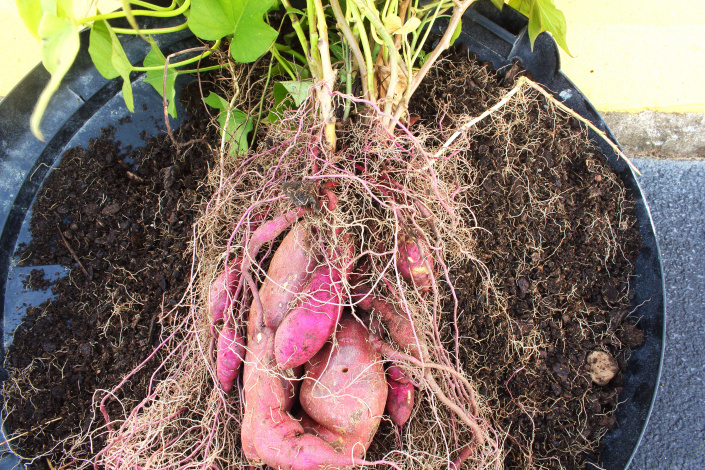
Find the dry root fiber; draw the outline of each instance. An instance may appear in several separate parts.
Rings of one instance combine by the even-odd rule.
[[[251,233],[259,224],[293,208],[293,202],[312,205],[298,223],[310,228],[314,238],[312,250],[326,264],[326,247],[339,245],[341,236],[353,238],[354,263],[365,267],[353,282],[366,285],[413,321],[419,344],[425,345],[428,355],[414,362],[398,350],[394,360],[418,387],[417,404],[408,424],[401,429],[384,420],[366,459],[385,461],[406,469],[478,468],[503,468],[509,446],[520,450],[514,462],[526,467],[545,465],[533,458],[534,438],[524,425],[514,426],[518,409],[524,418],[538,419],[550,403],[538,403],[527,397],[502,398],[504,391],[494,386],[487,373],[511,379],[537,367],[551,340],[525,326],[510,310],[504,283],[485,263],[493,254],[478,251],[487,244],[488,232],[477,219],[478,199],[494,180],[512,181],[509,199],[527,202],[525,214],[497,207],[496,216],[528,223],[525,216],[542,215],[531,223],[547,225],[569,195],[542,187],[526,187],[520,160],[548,157],[534,153],[556,137],[552,132],[567,121],[529,90],[522,90],[502,108],[466,132],[436,158],[441,143],[471,117],[445,108],[442,132],[428,122],[418,124],[413,133],[404,129],[391,136],[378,124],[375,106],[358,106],[369,114],[339,130],[339,152],[333,157],[324,154],[321,144],[321,128],[309,103],[262,132],[259,147],[245,155],[224,159],[209,175],[214,194],[194,228],[192,285],[182,302],[191,306],[187,318],[169,317],[171,335],[164,342],[166,379],[152,385],[148,399],[122,416],[103,416],[109,425],[97,425],[88,433],[108,433],[108,443],[95,460],[107,468],[243,468],[248,465],[241,453],[239,431],[243,413],[242,392],[238,385],[229,395],[220,390],[215,372],[211,323],[205,310],[209,285],[228,261],[244,254]],[[431,289],[418,289],[403,280],[396,263],[405,236],[416,239],[431,251],[434,268]],[[541,242],[517,225],[516,239],[508,242],[521,248],[519,274],[553,253],[543,252]],[[257,286],[265,279],[268,264],[281,238],[264,246],[250,268]],[[605,237],[604,264],[621,255],[598,213],[591,218],[594,237]],[[250,295],[244,281],[239,286],[234,316],[243,325]],[[355,285],[346,285],[345,305],[365,324],[374,328],[374,319],[361,314],[352,295]],[[586,338],[597,333],[582,310],[568,311]],[[540,321],[562,307],[537,299],[533,321]],[[538,295],[532,284],[515,273],[516,295]],[[498,358],[483,355],[483,341],[501,345]],[[478,165],[485,165],[491,158],[497,172],[481,180]],[[488,329],[480,332],[472,330],[473,315],[483,316]],[[471,305],[459,288],[469,289],[482,305]],[[580,441],[576,452],[594,447],[594,437]],[[560,154],[556,153],[554,165],[578,165]],[[337,203],[319,205],[318,201],[332,193]],[[570,139],[585,142],[585,134],[575,131]],[[564,226],[559,229],[564,235],[574,228]],[[625,214],[624,224],[634,222]]]

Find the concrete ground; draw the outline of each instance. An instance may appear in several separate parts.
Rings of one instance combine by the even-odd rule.
[[[632,464],[633,470],[670,469],[685,469],[700,470],[705,468],[705,357],[705,234],[705,160],[679,160],[660,158],[638,158],[633,161],[644,175],[639,179],[650,207],[660,245],[666,285],[666,348],[660,383],[656,400],[646,432]]]
[[[565,12],[568,25],[568,43],[574,58],[562,53],[562,69],[591,100],[643,174],[640,181],[651,209],[660,245],[666,282],[667,307],[666,350],[661,382],[651,419],[631,467],[640,470],[663,469],[705,469],[705,353],[705,208],[705,88],[701,85],[705,70],[705,3],[697,0],[674,0],[670,2],[643,0],[637,4],[623,0],[555,0],[556,6]],[[40,60],[34,40],[24,29],[11,0],[0,0],[0,38],[3,72],[0,76],[0,99]],[[88,0],[77,0],[77,8],[86,8]]]

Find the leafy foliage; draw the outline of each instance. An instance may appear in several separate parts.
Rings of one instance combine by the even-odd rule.
[[[229,103],[223,98],[212,92],[203,100],[206,104],[219,110],[218,121],[221,131],[221,135],[225,134],[226,139],[231,142],[231,153],[236,154],[246,152],[249,147],[247,139],[249,133],[252,132],[254,125],[252,118],[242,111],[237,109],[230,109]]]
[[[230,54],[236,62],[253,62],[267,51],[278,35],[277,31],[264,22],[263,16],[273,4],[275,0],[193,0],[188,25],[192,32],[201,39],[210,40],[216,40],[226,36],[232,36],[230,48]]]
[[[41,118],[52,96],[58,88],[61,81],[71,66],[80,48],[79,30],[69,18],[61,17],[53,13],[45,12],[38,26],[38,36],[42,42],[41,52],[43,65],[52,76],[45,89],[41,93],[30,121],[32,132],[40,138],[42,136],[39,126]]]
[[[91,31],[90,38],[89,53],[94,64],[103,77],[110,79],[115,78],[119,76],[123,78],[123,84],[122,89],[125,102],[128,109],[134,113],[134,104],[130,76],[132,69],[132,65],[127,57],[119,40],[106,20],[95,22]]]
[[[176,116],[174,84],[177,76],[188,71],[184,67],[205,57],[209,52],[170,64],[165,74],[166,60],[151,36],[188,27],[200,39],[217,42],[211,48],[218,48],[222,40],[229,44],[230,59],[244,63],[255,61],[270,50],[275,61],[270,75],[284,74],[290,76],[290,81],[275,83],[270,92],[275,101],[272,110],[260,110],[256,117],[275,120],[287,109],[297,107],[310,92],[311,85],[325,81],[331,89],[343,88],[350,94],[354,82],[361,83],[364,97],[372,101],[384,100],[386,113],[393,112],[398,116],[406,107],[419,79],[438,56],[424,49],[430,25],[443,16],[450,17],[452,27],[441,46],[447,47],[458,38],[462,25],[457,14],[465,11],[474,0],[435,0],[402,8],[401,0],[307,0],[307,8],[301,10],[291,7],[289,0],[178,0],[166,8],[135,0],[122,0],[123,11],[83,18],[75,18],[73,0],[15,0],[19,12],[28,30],[41,41],[42,61],[51,75],[49,83],[40,96],[31,120],[32,132],[40,138],[39,123],[51,97],[74,61],[79,47],[78,31],[85,26],[91,27],[89,53],[98,71],[107,79],[122,78],[125,103],[131,112],[134,108],[130,77],[131,72],[146,72],[145,80],[161,94],[166,93],[169,115]],[[567,51],[565,18],[551,0],[509,0],[509,5],[529,18],[528,32],[532,46],[540,32],[549,31],[560,47]],[[137,34],[150,43],[151,49],[142,66],[131,64],[119,40],[121,34]],[[231,110],[227,132],[235,136],[236,152],[247,148],[247,135],[252,129],[252,118],[237,110]],[[184,15],[187,21],[180,27],[141,31],[136,20],[143,15],[167,18]],[[270,23],[275,17],[271,14],[280,1],[294,31],[283,36]],[[328,93],[316,93],[325,120],[330,122],[333,109]],[[109,21],[115,18],[126,18],[133,29],[113,28]],[[227,108],[215,98],[209,97],[208,103],[227,115]],[[497,8],[502,8],[506,0],[491,0]],[[346,102],[344,116],[349,115],[350,103]],[[132,9],[132,4],[139,6],[141,10]]]
[[[312,84],[310,80],[305,81],[287,81],[275,83],[273,87],[273,94],[275,101],[274,107],[269,114],[268,121],[273,122],[281,118],[282,114],[287,110],[298,108],[301,104],[309,95],[309,90]]]
[[[145,67],[159,67],[159,70],[148,70],[144,81],[152,85],[162,96],[165,89],[168,106],[168,113],[175,118],[177,114],[176,110],[175,93],[175,82],[179,72],[173,67],[168,67],[166,74],[166,82],[164,79],[164,67],[166,63],[166,58],[153,40],[151,41],[151,49],[144,60]]]
[[[566,37],[567,26],[564,14],[556,8],[552,0],[511,0],[508,5],[510,6],[529,18],[528,32],[532,48],[536,38],[540,33],[545,31],[550,32],[557,44],[569,54],[570,54],[567,44]]]

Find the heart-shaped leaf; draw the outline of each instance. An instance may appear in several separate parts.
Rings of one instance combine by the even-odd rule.
[[[275,0],[193,0],[188,21],[189,28],[198,37],[205,40],[216,40],[229,35],[233,35],[230,47],[230,53],[234,60],[245,63],[254,61],[265,53],[276,38],[278,33],[264,21],[263,16],[273,4]]]
[[[172,66],[167,69],[166,80],[166,84],[164,81],[164,74],[163,67],[166,63],[166,58],[154,41],[150,41],[151,49],[144,60],[144,66],[148,67],[159,66],[163,68],[159,70],[149,70],[146,75],[145,82],[150,84],[164,98],[164,89],[166,89],[166,96],[168,104],[168,111],[171,116],[175,118],[177,116],[175,96],[175,88],[174,86],[178,73]]]
[[[41,0],[16,0],[16,5],[20,16],[29,32],[36,38],[39,39],[38,30],[43,12],[41,6]]]
[[[58,88],[61,81],[73,63],[80,47],[79,31],[72,19],[60,17],[52,13],[44,13],[38,27],[38,36],[41,41],[42,62],[44,66],[51,75],[49,82],[40,95],[30,120],[30,129],[36,137],[43,140],[42,134],[39,128],[39,124],[51,98]]]
[[[249,118],[247,114],[237,109],[231,110],[229,119],[228,112],[229,103],[217,94],[210,92],[209,96],[203,100],[206,104],[221,111],[218,116],[218,120],[221,130],[221,135],[226,131],[226,137],[231,144],[231,154],[235,155],[241,153],[247,152],[249,147],[248,140],[248,135],[253,129],[253,119]]]
[[[566,21],[563,13],[556,8],[552,0],[511,0],[508,5],[529,18],[528,32],[532,50],[536,38],[539,34],[545,31],[550,32],[558,45],[570,55],[572,56],[567,46],[566,35]]]
[[[110,26],[106,21],[102,20],[94,23],[91,31],[90,38],[89,53],[95,66],[101,74],[108,79],[113,79],[119,76],[123,78],[123,83],[122,88],[124,100],[129,111],[134,113],[134,103],[130,77],[132,66],[128,59],[120,42]]]

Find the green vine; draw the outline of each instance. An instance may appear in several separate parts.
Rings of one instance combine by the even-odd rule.
[[[306,0],[304,9],[295,8],[286,0],[234,0],[174,0],[165,8],[143,0],[122,0],[123,10],[84,17],[75,17],[73,0],[15,0],[19,12],[27,28],[40,42],[42,61],[52,77],[38,100],[30,122],[32,132],[41,139],[40,122],[51,97],[74,61],[80,46],[79,33],[82,28],[90,28],[90,55],[98,71],[108,79],[122,77],[124,102],[130,111],[134,109],[130,78],[132,72],[147,73],[146,80],[161,94],[166,93],[170,113],[175,116],[173,83],[179,74],[218,69],[227,64],[185,69],[188,65],[199,62],[224,44],[228,44],[230,60],[237,62],[253,62],[269,51],[278,67],[269,67],[285,73],[293,83],[301,84],[311,75],[322,118],[327,127],[326,137],[329,150],[335,149],[334,117],[330,91],[338,89],[351,93],[353,80],[358,79],[362,85],[362,97],[377,104],[387,114],[403,120],[414,91],[442,51],[453,43],[460,31],[460,18],[474,0],[433,0],[420,5],[419,0],[349,0],[341,4],[338,0]],[[567,51],[565,18],[550,0],[509,0],[508,4],[529,18],[528,32],[532,47],[538,34],[548,30],[560,46]],[[188,29],[199,39],[214,42],[208,50],[194,57],[168,64],[156,47],[155,36]],[[131,63],[124,52],[120,37],[137,34],[151,44],[152,50],[142,65]],[[171,27],[140,29],[136,20],[141,17],[166,18],[184,17],[184,22]],[[425,48],[431,27],[440,18],[448,19],[447,31],[436,48],[428,53]],[[287,20],[298,43],[290,44],[291,35],[285,38],[280,34]],[[111,21],[125,18],[132,28],[113,27]],[[492,0],[495,6],[503,8],[506,0]],[[280,20],[278,30],[271,26],[274,17]],[[385,117],[382,123],[391,128],[393,120]],[[281,100],[277,104],[280,112],[282,104],[300,100]],[[348,101],[343,115],[347,118],[351,110]],[[275,114],[259,111],[258,116]]]

